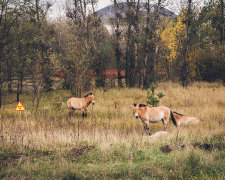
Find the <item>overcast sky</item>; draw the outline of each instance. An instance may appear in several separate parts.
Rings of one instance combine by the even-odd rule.
[[[63,16],[65,11],[65,4],[66,0],[56,0],[52,1],[55,2],[49,13],[49,16],[52,18],[60,16]],[[112,1],[110,0],[98,0],[98,5],[97,3],[96,10],[97,10],[112,4]]]
[[[55,18],[60,16],[64,16],[65,8],[65,4],[66,0],[51,0],[51,2],[55,2],[49,13],[50,18]],[[170,10],[176,13],[177,14],[179,13],[180,5],[182,1],[185,2],[187,2],[187,0],[170,0],[166,1],[165,0],[164,6]],[[112,4],[112,0],[98,0],[98,3],[95,10],[98,10]],[[201,4],[205,1],[209,1],[207,0],[193,0],[194,3],[199,4],[199,3]],[[155,2],[153,0],[150,2]],[[122,0],[120,1],[124,1],[126,0]],[[158,1],[155,0],[155,1],[156,2]],[[140,0],[142,1],[144,0]]]

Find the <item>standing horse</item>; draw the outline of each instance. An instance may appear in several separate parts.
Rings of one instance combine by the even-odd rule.
[[[201,121],[196,117],[191,117],[185,116],[179,113],[175,112],[173,112],[174,117],[177,123],[177,125],[181,126],[179,125],[184,124],[197,124]]]
[[[71,98],[67,101],[67,105],[69,112],[69,116],[71,116],[74,110],[82,110],[82,117],[87,117],[87,108],[91,103],[94,104],[95,104],[94,97],[95,96],[91,93],[89,93],[82,98],[77,98],[73,97]]]
[[[133,112],[136,118],[136,119],[140,118],[144,126],[144,129],[149,133],[147,134],[151,135],[149,128],[149,123],[157,123],[162,120],[162,121],[164,125],[164,130],[167,131],[167,126],[169,122],[170,118],[171,118],[175,126],[177,126],[175,119],[173,115],[173,113],[169,108],[164,106],[154,107],[148,108],[150,107],[146,107],[146,105],[140,104],[135,104],[130,106],[133,108]]]

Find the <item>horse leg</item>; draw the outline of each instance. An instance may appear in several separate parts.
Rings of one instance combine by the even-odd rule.
[[[162,119],[162,120],[164,127],[164,131],[167,131],[167,124],[166,124],[164,119]]]
[[[68,115],[69,113],[69,117],[71,117],[73,112],[72,108],[68,108],[69,112]]]
[[[145,123],[147,122],[144,122],[144,130],[148,133],[149,137],[151,135],[149,127],[149,122]]]
[[[85,116],[84,109],[82,109],[82,116],[84,119]]]
[[[145,126],[144,128],[146,132],[147,132],[149,136],[151,135],[149,127]]]
[[[167,131],[167,127],[170,119],[170,110],[167,112],[166,112],[163,119],[164,123],[164,130]]]
[[[164,129],[164,131],[167,131],[167,127],[169,122],[169,120],[167,120],[163,119]]]

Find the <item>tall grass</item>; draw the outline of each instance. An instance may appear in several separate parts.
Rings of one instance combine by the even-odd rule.
[[[190,145],[195,142],[206,143],[225,143],[225,117],[224,113],[225,101],[225,87],[218,83],[206,83],[200,82],[192,84],[189,88],[183,88],[179,84],[171,83],[160,83],[157,90],[162,91],[165,95],[159,104],[170,107],[174,111],[179,112],[185,115],[198,117],[202,122],[197,125],[188,125],[175,128],[171,122],[168,131],[168,136],[162,136],[154,139],[147,136],[144,131],[141,122],[133,117],[132,110],[130,105],[134,103],[146,103],[146,90],[134,88],[111,89],[107,91],[100,89],[93,90],[95,97],[96,105],[88,107],[88,117],[83,119],[79,111],[75,112],[73,117],[69,119],[66,103],[70,96],[69,91],[60,90],[43,94],[40,105],[39,111],[35,113],[31,94],[22,94],[21,102],[27,110],[20,114],[15,111],[17,103],[14,95],[9,95],[4,98],[4,104],[3,108],[0,112],[0,156],[4,157],[0,159],[0,178],[28,178],[74,179],[78,178],[87,179],[95,179],[122,178],[126,179],[153,178],[159,178],[163,179],[172,178],[215,178],[224,177],[225,159],[224,151],[214,150],[209,152],[194,147]],[[178,148],[173,151],[169,154],[164,154],[159,150],[161,146],[166,144],[170,144]],[[162,122],[157,124],[150,124],[150,131],[155,132],[163,130]],[[77,148],[82,154],[74,154],[73,148]],[[82,147],[93,147],[95,148],[82,151]]]

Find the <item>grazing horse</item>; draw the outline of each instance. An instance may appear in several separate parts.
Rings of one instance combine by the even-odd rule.
[[[173,113],[168,107],[163,106],[155,107],[150,107],[152,108],[145,106],[147,105],[139,104],[135,104],[130,106],[133,108],[133,112],[136,118],[136,119],[140,118],[144,126],[144,128],[149,135],[151,135],[149,128],[149,123],[157,123],[162,120],[162,121],[164,125],[164,130],[167,131],[167,126],[169,122],[171,116],[171,118],[175,126],[177,126],[176,122],[174,118]]]
[[[177,125],[186,124],[197,124],[201,121],[196,117],[188,117],[176,112],[173,112],[174,117],[177,123]]]
[[[69,112],[69,116],[71,116],[74,110],[82,110],[82,117],[87,117],[87,108],[91,103],[94,104],[95,104],[94,97],[95,96],[91,93],[89,93],[82,98],[77,98],[73,97],[71,98],[67,101],[67,105]]]

